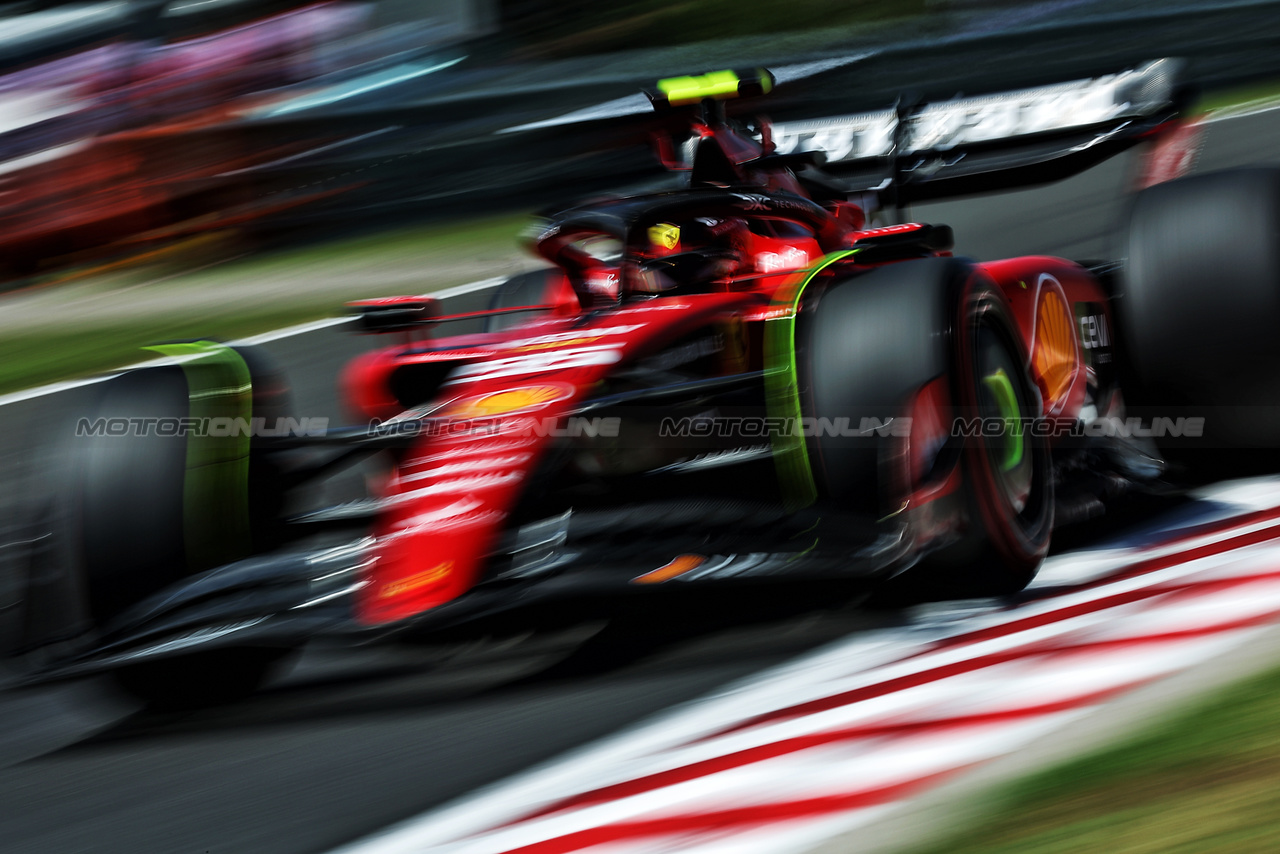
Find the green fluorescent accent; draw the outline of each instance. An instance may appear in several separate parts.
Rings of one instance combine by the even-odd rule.
[[[811,544],[801,551],[794,554],[789,558],[787,559],[787,563],[793,563],[816,549],[820,541],[820,538],[814,538]]]
[[[657,87],[665,96],[672,106],[694,104],[706,99],[724,100],[738,97],[741,79],[736,71],[726,70],[701,75],[670,78],[658,81]],[[759,75],[764,94],[772,90],[772,80],[770,76],[762,70]]]
[[[802,294],[814,277],[833,264],[853,255],[860,250],[854,249],[829,254],[804,273],[798,284],[780,289],[773,301],[773,307],[788,309],[784,314],[766,321],[763,338],[764,346],[766,409],[769,417],[788,419],[792,429],[774,432],[771,438],[774,460],[785,503],[790,511],[813,504],[817,497],[817,489],[804,440],[799,430],[802,413],[799,396],[795,349],[795,320]]]
[[[792,535],[791,539],[795,539],[816,530],[820,525],[822,520],[820,516],[815,522],[805,529]]]
[[[249,460],[252,393],[250,371],[239,353],[219,342],[203,341],[155,346],[144,348],[179,360],[189,387],[189,418],[199,419],[196,429],[188,433],[183,502],[185,552],[190,570],[207,569],[245,557],[251,550],[249,515]],[[215,429],[224,435],[209,435],[205,425],[229,425],[229,429]],[[211,422],[214,418],[230,421]]]
[[[1006,423],[1006,434],[1011,440],[1001,467],[1002,472],[1007,472],[1015,468],[1020,464],[1024,452],[1022,431],[1017,422],[1019,412],[1016,396],[1010,379],[1001,367],[995,373],[983,378],[983,382],[995,398],[1002,417]]]

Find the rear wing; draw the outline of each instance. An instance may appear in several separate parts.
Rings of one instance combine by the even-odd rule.
[[[1188,95],[1176,85],[1180,61],[1165,58],[1120,73],[1048,86],[931,103],[901,102],[888,110],[773,124],[770,134],[779,156],[815,152],[826,158],[823,172],[852,179],[850,183],[878,196],[882,207],[1045,183],[1069,177],[1161,132],[1182,115]]]

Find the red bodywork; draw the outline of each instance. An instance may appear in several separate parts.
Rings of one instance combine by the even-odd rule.
[[[714,237],[733,248],[734,263],[695,293],[656,295],[638,279],[639,263],[685,250],[681,229],[663,222],[642,245],[629,244],[630,262],[591,255],[581,239],[590,236],[592,220],[570,217],[546,229],[532,249],[564,270],[550,282],[541,304],[551,311],[507,331],[458,336],[376,350],[352,363],[343,379],[348,403],[365,419],[444,417],[467,426],[469,419],[489,419],[487,429],[460,429],[417,436],[385,485],[383,512],[375,529],[376,551],[357,609],[361,622],[377,625],[404,620],[456,599],[473,587],[552,441],[551,428],[573,413],[611,374],[702,328],[736,323],[743,346],[735,364],[724,364],[724,375],[761,370],[764,323],[796,311],[787,297],[834,253],[875,247],[889,241],[919,239],[932,227],[914,223],[866,229],[861,209],[842,201],[819,207],[805,198],[806,215],[765,211],[763,196],[742,195],[744,213],[699,220]],[[1074,421],[1099,389],[1110,325],[1106,296],[1096,277],[1079,265],[1058,258],[1030,257],[975,265],[1007,296],[1048,417]],[[938,533],[955,527],[954,513],[937,501],[955,493],[960,470],[938,482],[922,483],[929,456],[943,440],[949,401],[945,381],[922,387],[911,405],[915,426],[901,487],[916,512],[930,517],[924,528]],[[801,190],[788,169],[762,176],[750,172],[751,157],[762,154],[737,138],[726,150],[745,183],[795,199]],[[424,399],[405,400],[394,380],[402,372],[434,365],[451,370],[447,380]],[[619,290],[650,295],[629,301],[619,299]],[[362,308],[396,307],[393,301],[369,301]],[[706,127],[694,127],[702,143],[715,134]],[[1096,346],[1098,359],[1086,358],[1086,345]],[[943,247],[922,254],[949,255]]]
[[[711,323],[734,317],[758,326],[770,315],[774,294],[784,283],[806,273],[793,270],[725,282],[720,292],[657,298],[594,314],[585,324],[580,312],[543,318],[507,331],[438,339],[426,353],[399,346],[372,352],[351,365],[344,380],[349,403],[365,417],[384,420],[401,416],[404,408],[388,387],[392,373],[408,365],[447,361],[458,368],[430,405],[437,414],[466,418],[494,418],[487,429],[420,436],[399,460],[385,490],[386,508],[376,529],[377,557],[360,598],[359,614],[364,623],[384,624],[412,617],[458,597],[470,589],[543,454],[555,438],[548,426],[564,419],[611,372]],[[1007,295],[1028,349],[1031,372],[1043,395],[1045,415],[1074,421],[1085,403],[1091,370],[1086,364],[1077,317],[1094,317],[1098,306],[1109,324],[1105,295],[1097,280],[1081,266],[1058,258],[1028,257],[979,265]],[[946,406],[944,386],[923,388],[914,413],[917,420]],[[954,477],[913,496],[917,508],[955,491]],[[810,262],[822,257],[816,240],[788,242]],[[777,240],[758,242],[759,252],[778,254]],[[843,239],[849,246],[871,233],[850,230]],[[897,232],[921,227],[915,224],[892,227]],[[746,341],[760,340],[748,330]]]
[[[1040,388],[1046,417],[1074,421],[1079,415],[1091,380],[1096,386],[1098,366],[1086,362],[1082,337],[1088,345],[1110,346],[1111,315],[1108,296],[1097,279],[1079,264],[1053,257],[1034,256],[985,263],[978,265],[995,280],[1009,301],[1030,356],[1031,374]]]

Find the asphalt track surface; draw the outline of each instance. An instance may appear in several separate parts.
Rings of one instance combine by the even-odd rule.
[[[751,620],[718,611],[672,617],[664,612],[633,614],[623,629],[586,624],[550,634],[414,649],[308,650],[293,672],[248,701],[184,716],[141,712],[97,683],[0,695],[0,851],[184,852],[319,851],[350,842],[516,773],[831,641],[900,621],[898,615],[868,613],[839,602],[816,603],[801,597],[756,608]],[[1073,180],[1046,188],[918,208],[914,218],[952,223],[960,250],[977,257],[1048,252],[1079,258],[1108,258],[1133,161],[1120,157]],[[53,417],[94,391],[92,387],[0,406],[0,483],[15,484],[3,497],[6,520],[38,491],[54,445],[45,427]],[[341,363],[371,342],[328,330],[266,344],[290,369],[300,414],[339,416],[332,382]],[[1280,111],[1210,124],[1200,169],[1280,160]]]

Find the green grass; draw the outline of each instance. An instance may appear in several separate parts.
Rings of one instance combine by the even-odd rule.
[[[919,854],[1179,854],[1280,851],[1280,669],[1231,687],[1190,711],[1154,722],[1144,733],[1119,746],[1088,755],[1017,782],[990,799],[988,818],[944,841],[915,852]]]
[[[52,382],[86,375],[157,357],[141,348],[147,345],[166,341],[203,338],[226,341],[330,315],[337,312],[339,305],[329,310],[317,306],[247,311],[216,317],[187,318],[175,317],[118,325],[101,326],[84,331],[64,331],[7,335],[0,339],[0,394]]]
[[[1197,105],[1199,109],[1206,112],[1232,108],[1253,102],[1262,102],[1280,99],[1280,81],[1267,81],[1246,86],[1209,93],[1203,97]]]
[[[518,234],[529,222],[528,215],[505,215],[476,220],[412,228],[237,260],[206,270],[170,276],[174,269],[151,267],[48,288],[37,295],[50,301],[46,311],[50,321],[35,329],[10,330],[0,335],[0,393],[86,375],[152,357],[140,348],[160,341],[198,338],[233,339],[341,313],[346,300],[395,293],[421,293],[487,277],[483,256],[516,252]],[[73,287],[103,297],[102,303],[133,299],[163,303],[167,308],[124,319],[89,316],[59,322],[59,288]],[[182,309],[183,298],[234,286],[280,280],[291,282],[283,292],[259,295],[242,291],[213,310]],[[335,287],[308,289],[308,282],[336,274],[351,279]],[[379,282],[379,274],[388,270],[400,274],[400,285]],[[410,288],[402,283],[406,270],[414,280]],[[67,296],[68,310],[76,298]]]
[[[282,273],[291,274],[307,270],[323,271],[336,265],[351,266],[361,264],[375,266],[402,263],[426,262],[444,257],[463,258],[497,247],[505,251],[514,248],[519,234],[530,222],[530,214],[519,213],[406,228],[249,257],[222,265],[200,276],[201,284]]]

